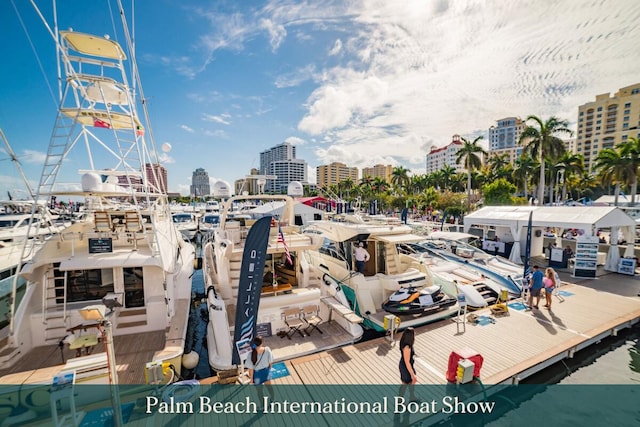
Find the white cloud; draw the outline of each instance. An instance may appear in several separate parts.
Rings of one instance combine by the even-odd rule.
[[[304,67],[298,68],[292,72],[288,73],[282,75],[277,77],[275,81],[275,86],[278,88],[284,88],[293,87],[297,86],[306,81],[312,80],[314,78],[314,74],[316,70],[314,64],[309,64]]]
[[[285,139],[284,141],[289,143],[293,145],[301,145],[305,144],[305,140],[298,137],[293,137],[293,136]]]
[[[203,116],[203,120],[217,123],[226,125],[230,125],[232,123],[227,119],[231,118],[229,114],[214,115],[203,113],[202,118]]]
[[[307,178],[309,183],[312,184],[317,184],[317,174],[316,167],[311,166],[307,164]]]
[[[46,159],[46,153],[34,150],[24,149],[21,155],[18,155],[19,161],[27,163],[43,164]]]
[[[333,56],[339,54],[342,50],[342,41],[339,39],[338,38],[335,42],[333,47],[329,50],[328,54],[329,56]]]
[[[194,133],[194,129],[186,125],[180,125],[180,128],[186,131],[186,132],[193,133]]]

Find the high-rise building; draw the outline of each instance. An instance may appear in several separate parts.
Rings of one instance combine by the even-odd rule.
[[[489,156],[497,156],[507,154],[511,164],[514,164],[515,160],[523,153],[523,147],[519,145],[519,140],[522,133],[526,127],[526,123],[518,117],[507,117],[496,121],[496,126],[489,127]]]
[[[585,168],[590,171],[600,151],[605,148],[613,148],[617,145],[624,142],[630,137],[640,137],[640,83],[619,89],[615,95],[611,97],[609,93],[597,95],[595,101],[589,102],[578,107],[578,119],[575,152],[583,155],[585,160]]]
[[[325,187],[329,185],[335,185],[350,178],[356,185],[358,181],[358,167],[347,167],[344,163],[334,162],[327,165],[321,165],[316,168],[316,175],[317,185],[321,187]]]
[[[262,176],[257,168],[252,168],[249,175],[243,178],[234,181],[234,194],[239,195],[243,194],[245,192],[250,195],[260,194],[259,179],[258,177]]]
[[[198,168],[193,172],[192,177],[192,183],[190,187],[190,195],[193,197],[203,197],[211,195],[209,176],[207,172],[202,168]]]
[[[307,162],[301,159],[296,159],[296,149],[292,144],[285,142],[260,153],[260,175],[274,175],[278,178],[274,180],[267,180],[264,191],[267,193],[286,193],[289,183],[293,181],[298,181],[304,184],[308,182],[307,175]]]
[[[464,167],[464,161],[457,165],[456,160],[457,153],[462,147],[462,143],[459,135],[453,135],[452,140],[448,145],[438,148],[431,148],[431,151],[426,156],[426,173],[430,174],[440,170],[446,165],[456,169],[457,172],[463,172],[467,170]]]
[[[154,164],[148,163],[145,166],[145,172],[148,183],[152,190],[153,191],[158,191],[165,194],[169,191],[168,190],[167,169],[159,163]]]
[[[393,165],[387,165],[377,164],[372,167],[368,168],[362,168],[362,176],[363,178],[367,176],[374,178],[379,177],[384,179],[387,183],[391,183],[391,179],[393,170]]]

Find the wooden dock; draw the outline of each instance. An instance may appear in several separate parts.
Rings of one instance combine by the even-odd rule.
[[[572,357],[574,353],[639,321],[640,317],[640,299],[636,296],[623,296],[609,292],[604,279],[590,286],[568,284],[559,288],[563,301],[554,296],[551,310],[543,309],[544,297],[541,301],[539,310],[525,311],[519,302],[510,302],[509,315],[489,318],[489,310],[476,311],[483,321],[479,324],[466,324],[466,331],[458,333],[459,326],[450,319],[416,329],[416,367],[419,384],[446,384],[445,375],[451,353],[468,347],[484,357],[480,378],[486,384],[510,384],[515,383],[562,359]],[[400,357],[399,334],[392,344],[386,337],[292,360],[286,362],[290,375],[274,380],[273,384],[399,384],[398,364]],[[639,281],[634,278],[625,279],[636,281],[636,294]],[[611,280],[621,275],[612,275]]]

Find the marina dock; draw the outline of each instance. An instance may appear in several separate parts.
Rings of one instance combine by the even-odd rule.
[[[563,359],[572,357],[576,352],[640,321],[640,282],[638,278],[611,273],[594,280],[572,278],[565,273],[560,273],[564,284],[559,289],[559,297],[554,296],[551,310],[543,309],[544,297],[538,310],[527,311],[520,301],[509,302],[509,315],[494,317],[488,309],[473,312],[481,318],[479,323],[462,326],[447,320],[416,329],[416,368],[419,384],[447,384],[445,376],[450,353],[470,348],[484,358],[480,378],[487,385],[514,384]],[[285,362],[290,375],[273,380],[275,384],[399,384],[398,362],[400,358],[398,344],[400,333],[392,343],[385,337]]]

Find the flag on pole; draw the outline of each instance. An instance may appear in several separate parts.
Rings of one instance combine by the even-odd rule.
[[[94,122],[93,124],[95,127],[106,128],[108,129],[111,128],[111,124],[102,120],[98,118],[94,117]]]
[[[293,264],[289,249],[284,237],[280,224],[278,227],[278,243],[282,243],[284,247],[285,251],[285,253],[288,263],[293,266]]]

